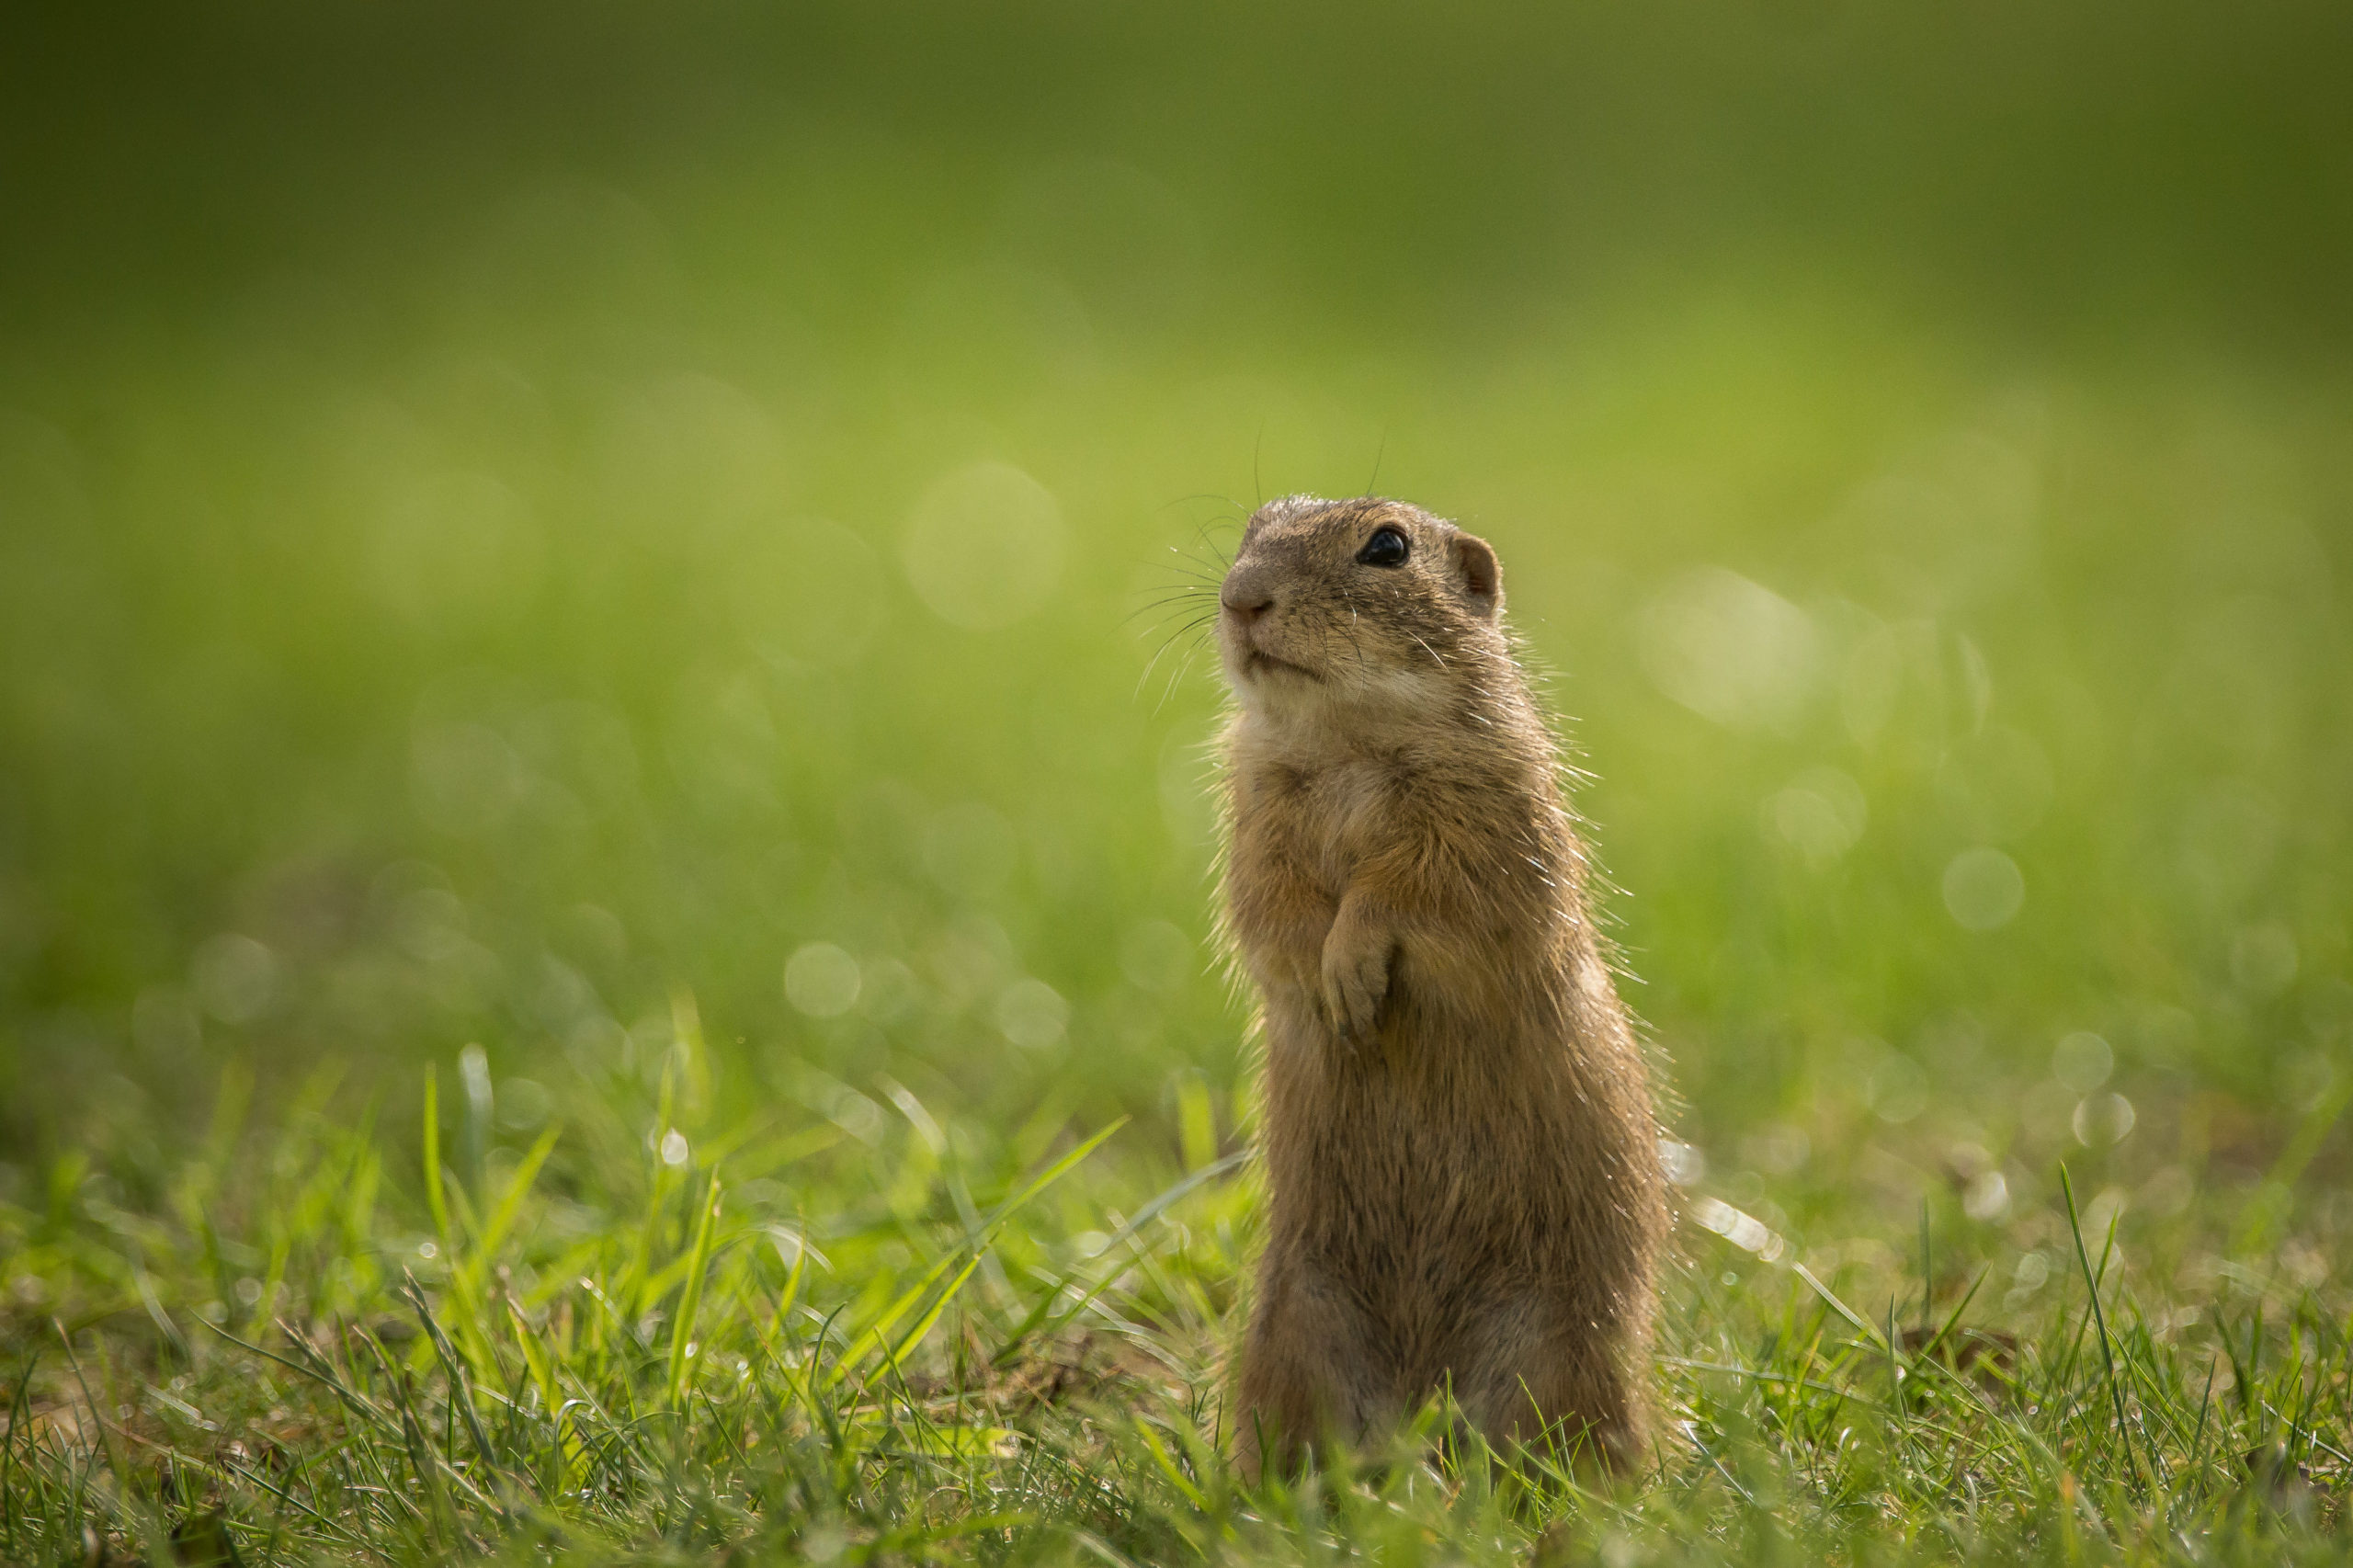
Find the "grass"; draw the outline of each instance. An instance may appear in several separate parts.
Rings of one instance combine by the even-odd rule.
[[[1008,1139],[903,1098],[889,1124],[787,1113],[716,1127],[684,1108],[698,1044],[688,1028],[672,1043],[654,1096],[582,1097],[576,1124],[495,1152],[471,1182],[441,1158],[447,1139],[494,1141],[425,1086],[418,1186],[386,1181],[383,1141],[304,1097],[242,1181],[190,1165],[161,1216],[128,1213],[57,1172],[48,1210],[7,1209],[12,1381],[0,1547],[11,1562],[435,1561],[443,1559],[1240,1562],[1367,1553],[1408,1562],[1956,1561],[2274,1562],[2337,1552],[2348,1406],[2345,1310],[2260,1252],[2222,1263],[2195,1293],[2135,1264],[2114,1206],[2087,1219],[2061,1173],[2068,1277],[2007,1312],[1990,1260],[1944,1256],[1926,1210],[1909,1266],[1877,1271],[1798,1250],[1721,1199],[1694,1203],[1659,1369],[1665,1424],[1647,1471],[1610,1486],[1546,1453],[1499,1462],[1434,1408],[1362,1465],[1250,1489],[1226,1462],[1219,1369],[1256,1214],[1247,1166],[1200,1142],[1188,1167],[1140,1153],[1120,1124]],[[230,1083],[215,1142],[233,1135],[244,1085]]]
[[[2129,41],[2094,7],[1486,10],[1475,26],[1362,8],[1343,47],[1308,12],[1252,12],[1246,47],[1206,13],[733,12],[210,10],[117,28],[44,17],[0,101],[11,239],[0,256],[0,1560],[51,1563],[532,1559],[1216,1562],[2267,1562],[2343,1555],[2353,1251],[2353,848],[2345,290],[2341,17],[2294,2],[2222,20],[2160,5]],[[1620,1485],[1473,1451],[1439,1409],[1349,1469],[1252,1491],[1227,1466],[1221,1358],[1243,1312],[1257,1217],[1246,1014],[1206,951],[1211,829],[1201,784],[1220,698],[1190,620],[1240,513],[1267,493],[1377,486],[1462,519],[1498,546],[1512,615],[1577,751],[1631,1001],[1658,1045],[1682,1211],[1659,1351],[1660,1447]]]

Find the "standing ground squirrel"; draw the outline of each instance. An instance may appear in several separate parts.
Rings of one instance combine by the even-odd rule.
[[[1254,514],[1221,590],[1220,645],[1237,704],[1227,732],[1223,935],[1262,997],[1269,1231],[1241,1359],[1235,1427],[1245,1467],[1286,1462],[1323,1437],[1356,1437],[1408,1414],[1442,1385],[1497,1446],[1552,1441],[1622,1469],[1643,1449],[1656,1263],[1670,1221],[1644,1056],[1616,992],[1588,908],[1586,858],[1562,796],[1559,751],[1504,631],[1499,565],[1489,545],[1413,506],[1376,498],[1333,502],[1295,495]]]

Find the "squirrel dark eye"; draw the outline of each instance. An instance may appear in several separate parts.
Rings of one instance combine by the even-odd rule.
[[[1404,564],[1409,556],[1409,543],[1405,536],[1395,528],[1384,526],[1374,532],[1356,555],[1358,563],[1381,567],[1392,567]]]

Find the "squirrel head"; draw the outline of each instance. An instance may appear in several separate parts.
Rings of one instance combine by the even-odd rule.
[[[1404,710],[1419,713],[1455,699],[1496,659],[1509,656],[1501,624],[1503,595],[1496,555],[1485,542],[1411,505],[1377,497],[1334,501],[1296,494],[1269,503],[1252,515],[1220,594],[1219,636],[1228,679],[1246,710]]]

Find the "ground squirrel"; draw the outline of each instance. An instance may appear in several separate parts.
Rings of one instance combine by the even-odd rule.
[[[1245,1467],[1286,1461],[1323,1437],[1358,1437],[1449,1385],[1465,1415],[1499,1446],[1551,1440],[1621,1469],[1643,1449],[1656,1261],[1670,1221],[1645,1056],[1619,998],[1588,908],[1588,866],[1562,793],[1560,754],[1505,631],[1499,563],[1488,544],[1408,504],[1290,496],[1258,509],[1222,584],[1219,642],[1236,702],[1227,732],[1223,935],[1262,999],[1269,1232],[1242,1355],[1233,1423]]]

